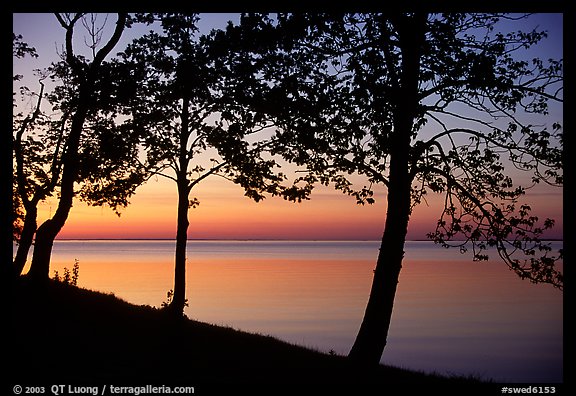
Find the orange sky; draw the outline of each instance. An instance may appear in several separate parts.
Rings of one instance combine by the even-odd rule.
[[[201,183],[191,196],[200,198],[201,205],[189,213],[190,223],[189,238],[278,239],[366,239],[377,240],[381,238],[386,212],[386,190],[378,189],[375,196],[377,201],[375,205],[357,206],[354,199],[328,188],[317,188],[309,201],[298,204],[287,202],[279,198],[268,198],[260,203],[255,203],[244,196],[241,188],[221,179],[209,178]],[[58,238],[174,238],[176,231],[176,186],[170,180],[150,181],[139,189],[119,219],[109,208],[89,207],[76,200],[67,222]],[[37,83],[32,70],[44,67],[58,56],[55,50],[64,41],[64,33],[53,14],[13,14],[13,31],[24,35],[24,40],[37,49],[40,56],[12,63],[14,68],[28,79],[30,87],[36,88]],[[527,201],[542,220],[547,217],[556,218],[557,226],[548,236],[554,238],[562,238],[562,189],[551,189],[540,186],[528,194]],[[543,59],[562,57],[562,14],[536,14],[534,23],[549,30],[549,40],[537,48],[543,52],[536,54]],[[427,232],[433,231],[440,212],[440,197],[430,197],[427,206],[424,202],[412,213],[408,239],[424,239]],[[203,14],[201,20],[203,29],[225,25],[227,20],[239,17],[227,14]],[[39,225],[57,208],[57,198],[52,198],[40,204]],[[551,109],[551,121],[562,120],[562,106]],[[144,32],[135,27],[122,40],[118,50],[131,39],[130,33]]]
[[[242,188],[222,179],[213,177],[201,182],[190,196],[197,197],[201,203],[198,207],[189,211],[190,226],[188,235],[190,239],[274,239],[365,240],[379,240],[382,234],[386,210],[386,190],[380,187],[375,194],[376,204],[361,206],[356,204],[354,199],[330,188],[322,187],[315,189],[311,200],[296,204],[277,197],[269,197],[258,204],[243,196]],[[59,239],[132,239],[147,238],[174,239],[176,231],[176,187],[174,182],[163,178],[153,179],[138,189],[129,206],[121,211],[122,215],[118,218],[108,207],[89,207],[76,200],[67,223],[59,235]],[[549,217],[555,218],[557,222],[555,229],[549,236],[555,238],[562,238],[562,189],[552,189],[540,188],[529,192],[528,198],[534,213],[542,219]],[[412,214],[408,239],[425,239],[426,233],[433,230],[440,211],[440,197],[428,197],[428,204],[421,203]],[[40,206],[39,225],[57,207],[57,200],[53,198]]]

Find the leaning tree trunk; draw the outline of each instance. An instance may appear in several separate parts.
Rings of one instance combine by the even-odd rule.
[[[419,103],[418,94],[420,54],[423,41],[426,18],[426,14],[416,14],[412,16],[394,16],[391,20],[398,30],[402,61],[397,89],[397,103],[394,110],[393,129],[390,139],[390,165],[386,222],[369,299],[358,335],[349,354],[350,358],[362,364],[374,365],[379,363],[386,344],[396,291],[404,254],[404,247],[411,209],[411,190],[412,178],[410,168],[411,137]]]
[[[408,176],[405,171],[398,170],[393,172],[392,167],[400,167],[399,160],[391,162],[391,171],[388,198],[388,208],[384,232],[378,257],[369,299],[360,329],[349,355],[350,358],[358,362],[368,364],[378,364],[382,355],[386,343],[400,271],[404,254],[404,248],[410,212],[410,182],[406,183]],[[402,167],[406,168],[405,162]]]
[[[92,82],[88,82],[81,86],[78,106],[72,120],[70,131],[67,141],[67,149],[63,156],[62,176],[60,186],[60,197],[57,208],[53,217],[45,221],[37,230],[32,261],[30,270],[28,274],[32,278],[37,280],[48,279],[51,256],[54,240],[61,230],[65,223],[72,207],[74,195],[74,184],[78,178],[79,166],[79,146],[85,120],[88,112],[89,104],[93,90],[93,86]]]
[[[13,263],[14,267],[14,272],[16,276],[20,276],[27,261],[28,254],[32,245],[37,228],[37,205],[34,203],[27,208],[26,207],[26,212],[23,229],[18,242],[18,246],[15,258]]]
[[[72,125],[68,142],[68,150],[62,171],[62,175],[59,204],[53,217],[45,221],[38,229],[36,233],[32,263],[28,274],[32,279],[39,280],[44,280],[48,279],[51,256],[53,244],[56,237],[64,225],[67,219],[72,206],[74,194],[74,183],[77,176],[78,158],[77,151],[85,115],[77,113]]]
[[[409,220],[411,200],[411,181],[409,169],[410,124],[405,116],[400,116],[395,124],[395,135],[392,140],[393,148],[390,160],[390,170],[387,203],[387,211],[384,232],[374,274],[370,295],[360,329],[349,355],[351,359],[363,364],[378,364],[386,344],[396,291],[404,254],[404,248]]]

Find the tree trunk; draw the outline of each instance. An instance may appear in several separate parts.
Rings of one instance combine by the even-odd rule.
[[[186,182],[182,187],[179,182],[178,189],[177,229],[176,242],[175,261],[174,284],[174,292],[172,301],[170,304],[170,309],[175,316],[179,317],[183,315],[183,311],[186,304],[185,290],[186,288],[186,257],[187,231],[189,226],[188,213],[188,190]]]
[[[78,151],[82,132],[88,109],[88,103],[92,93],[92,84],[85,84],[80,91],[80,98],[78,106],[73,118],[67,143],[67,149],[63,157],[62,177],[60,187],[60,197],[56,211],[52,218],[45,221],[37,230],[33,256],[29,276],[37,280],[44,279],[48,279],[51,254],[54,240],[64,225],[67,219],[73,203],[74,191],[74,184],[78,176],[79,158]]]
[[[22,231],[18,245],[17,252],[13,263],[15,276],[20,276],[26,263],[28,254],[32,245],[37,228],[37,208],[36,203],[34,203],[27,208],[26,209],[26,213],[24,221],[24,225]]]
[[[52,249],[55,238],[61,230],[65,223],[72,207],[74,192],[73,188],[77,173],[77,165],[78,161],[77,154],[70,154],[64,165],[62,172],[61,193],[57,209],[53,217],[45,221],[37,230],[31,266],[28,274],[32,279],[39,280],[47,280],[49,277],[49,271]],[[77,150],[78,142],[70,142],[69,147],[76,146],[69,151]],[[83,120],[79,129],[81,132]],[[72,127],[70,135],[74,129]]]
[[[399,35],[402,63],[397,87],[398,93],[397,105],[394,110],[393,129],[390,138],[390,165],[386,222],[369,299],[358,335],[349,354],[350,359],[362,364],[378,365],[387,342],[387,338],[400,271],[404,254],[404,248],[411,208],[411,190],[412,178],[410,170],[410,153],[412,132],[419,105],[418,93],[420,57],[427,15],[418,13],[412,16],[393,16],[391,20],[395,26]]]
[[[49,219],[39,227],[36,233],[36,240],[34,246],[32,263],[28,275],[31,278],[37,280],[47,280],[49,277],[49,269],[53,244],[55,238],[60,231],[52,219]]]
[[[378,364],[386,344],[396,290],[404,254],[404,247],[409,219],[410,205],[410,189],[405,187],[393,188],[391,181],[388,197],[388,208],[384,232],[378,257],[369,299],[360,329],[349,355],[350,358],[360,363],[371,364]]]
[[[174,292],[172,301],[169,308],[176,317],[181,317],[186,303],[185,293],[186,283],[186,255],[187,233],[189,225],[188,216],[190,187],[188,185],[187,172],[189,161],[187,148],[189,136],[189,99],[185,96],[182,103],[181,126],[179,141],[179,168],[177,172],[178,205],[177,214],[177,226],[174,283]]]

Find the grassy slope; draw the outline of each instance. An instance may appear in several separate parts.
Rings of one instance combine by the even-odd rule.
[[[207,394],[218,388],[248,389],[252,392],[282,388],[295,390],[312,387],[327,391],[345,389],[372,388],[376,385],[397,384],[424,386],[446,390],[450,387],[476,389],[483,385],[471,380],[447,378],[385,366],[368,369],[354,368],[344,357],[332,356],[283,342],[272,338],[189,320],[175,322],[168,319],[162,311],[151,307],[135,306],[113,296],[65,285],[51,281],[40,291],[22,279],[13,289],[10,304],[13,308],[10,324],[13,350],[8,376],[12,383],[29,384],[145,384],[195,386],[197,394]]]

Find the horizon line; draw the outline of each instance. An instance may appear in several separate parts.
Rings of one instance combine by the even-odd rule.
[[[313,242],[328,242],[332,241],[337,242],[353,241],[380,242],[382,239],[313,239],[315,238],[307,239],[277,238],[188,238],[187,241],[290,241]],[[176,241],[176,238],[56,238],[57,241]],[[545,241],[563,241],[563,238],[548,238],[541,240]],[[427,239],[406,239],[406,241],[423,241],[434,242],[433,240]],[[451,242],[463,242],[463,240],[455,240]]]

